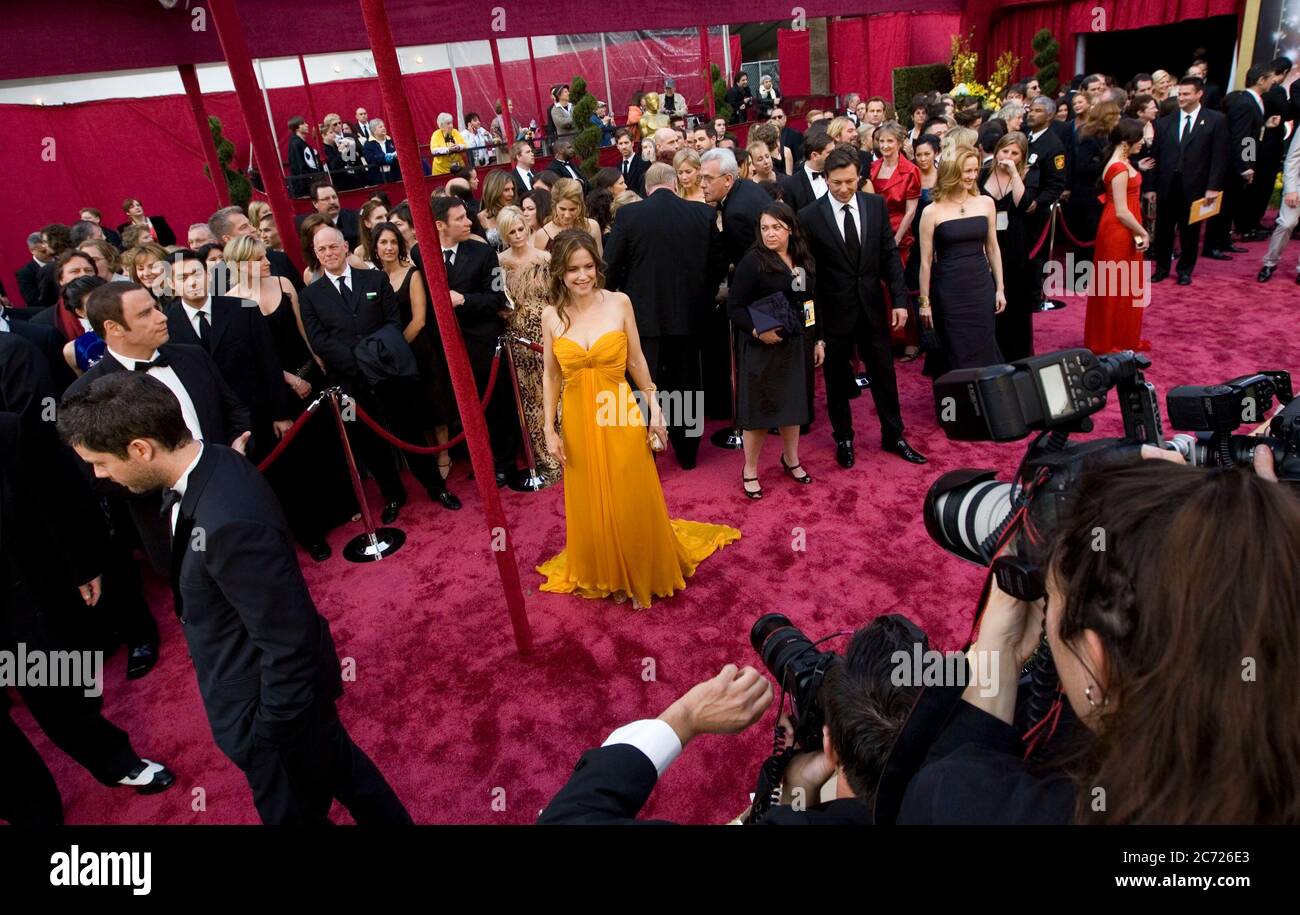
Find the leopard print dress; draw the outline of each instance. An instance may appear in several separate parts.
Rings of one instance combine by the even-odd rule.
[[[542,355],[522,345],[514,344],[513,350],[525,420],[528,427],[537,471],[553,484],[562,474],[559,464],[547,453],[544,435],[544,416],[543,385],[544,365]],[[520,269],[506,269],[507,290],[516,308],[507,319],[508,332],[540,344],[543,336],[541,320],[542,311],[549,303],[549,266],[543,262]]]

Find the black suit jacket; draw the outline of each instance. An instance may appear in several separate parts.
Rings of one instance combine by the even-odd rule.
[[[148,218],[152,224],[157,234],[157,243],[164,247],[176,244],[176,236],[164,217],[156,215],[149,215]],[[128,221],[117,226],[117,232],[121,233],[133,223]]]
[[[782,189],[782,198],[796,214],[802,209],[818,199],[812,186],[806,170],[801,163],[796,168],[794,174],[789,176],[778,175],[778,180]]]
[[[33,345],[42,359],[43,366],[50,378],[55,396],[60,398],[66,389],[75,379],[75,375],[64,360],[62,351],[65,342],[57,330],[43,323],[13,318],[13,311],[9,310],[6,315],[9,320],[10,331],[9,335],[0,334],[0,337],[11,335],[22,339]]]
[[[287,254],[281,250],[266,250],[266,256],[271,268],[272,275],[286,277],[293,286],[296,292],[301,292],[305,285],[299,271],[295,269]]]
[[[522,200],[523,196],[530,193],[531,189],[525,185],[523,178],[520,175],[517,168],[511,167],[508,173],[516,191],[515,197],[516,201]],[[535,177],[538,170],[535,168],[529,170]]]
[[[590,189],[589,183],[587,179],[576,165],[571,162],[562,163],[557,159],[553,159],[546,165],[544,170],[552,172],[562,178],[566,177],[579,181],[582,186],[584,196]],[[572,169],[572,174],[564,168],[565,163]]]
[[[756,240],[758,223],[762,210],[773,203],[771,196],[754,182],[747,179],[737,179],[732,189],[720,204],[722,216],[723,245],[728,264],[734,267]]]
[[[1068,166],[1070,159],[1063,144],[1051,126],[1029,146],[1029,162],[1024,179],[1026,190],[1025,196],[1030,199],[1024,203],[1026,207],[1032,202],[1036,203],[1034,217],[1041,219],[1046,217],[1048,208],[1058,200],[1068,185],[1067,180],[1070,173]]]
[[[350,296],[345,300],[334,281],[325,275],[306,287],[300,295],[300,312],[310,347],[324,362],[332,380],[352,390],[359,378],[359,370],[354,354],[355,347],[365,338],[387,324],[402,330],[397,298],[385,273],[377,270],[353,269],[351,273]]]
[[[221,445],[205,444],[199,461],[188,478],[173,538],[171,581],[203,702],[217,746],[240,767],[247,769],[254,746],[281,749],[292,745],[309,724],[314,705],[335,700],[342,692],[339,665],[328,622],[317,612],[299,567],[294,542],[276,496],[258,470],[241,455]]]
[[[295,415],[288,385],[284,381],[269,327],[255,301],[228,296],[214,296],[211,300],[212,318],[208,351],[225,381],[238,398],[249,408],[256,435],[265,437],[273,420],[293,419]],[[171,301],[164,309],[168,319],[169,336],[172,342],[199,346],[200,342],[180,298]],[[260,443],[264,448],[272,445],[268,439]]]
[[[1223,190],[1231,155],[1226,117],[1219,112],[1210,109],[1203,103],[1194,122],[1183,153],[1181,170],[1183,193],[1190,201],[1203,197],[1207,189]],[[1168,195],[1179,166],[1179,124],[1184,115],[1180,109],[1170,115],[1157,118],[1151,155],[1156,159],[1155,178],[1157,194]]]
[[[627,172],[623,173],[623,163],[621,159],[616,167],[624,177],[627,188],[644,197],[644,178],[650,164],[643,159],[639,153],[634,153],[629,163]],[[518,192],[515,199],[519,199]]]
[[[1230,94],[1230,101],[1227,107],[1228,130],[1232,167],[1238,175],[1250,169],[1258,170],[1265,120],[1264,110],[1248,90]]]
[[[715,219],[716,211],[706,204],[680,199],[671,189],[659,188],[646,199],[619,209],[604,249],[608,287],[626,293],[632,301],[639,333],[644,337],[694,334],[702,330],[705,317],[713,311],[717,287],[725,275],[727,264]]]
[[[359,244],[359,217],[357,211],[341,208],[335,224],[336,228],[343,234],[350,249],[354,249]],[[309,214],[298,214],[295,218],[295,226],[300,230],[303,222]]]
[[[539,825],[581,825],[648,824],[671,825],[669,821],[636,819],[656,784],[658,775],[654,765],[641,750],[627,744],[614,744],[586,751],[579,760],[569,780],[545,808],[538,820]],[[765,825],[870,825],[872,821],[870,808],[855,799],[838,799],[800,811],[780,806],[771,808],[760,822]]]
[[[801,166],[803,159],[803,152],[804,138],[803,134],[791,127],[787,126],[781,129],[780,141],[783,146],[790,149],[792,157],[793,164],[796,169]]]
[[[465,302],[454,309],[472,362],[481,365],[484,352],[490,357],[498,337],[504,330],[504,320],[498,312],[508,306],[502,280],[502,274],[496,251],[490,245],[470,239],[459,243],[453,265],[448,273],[448,288],[464,296]],[[420,245],[412,250],[412,261],[425,279],[427,287],[429,273],[425,270]]]
[[[894,303],[903,303],[908,300],[903,268],[891,229],[884,197],[858,192],[856,196],[862,212],[862,224],[857,226],[861,241],[858,263],[850,263],[832,204],[838,205],[830,193],[798,212],[799,223],[818,269],[814,297],[818,326],[822,340],[851,335],[860,311],[865,310],[873,328],[879,333],[889,334],[890,319],[881,287],[883,282],[889,289]]]
[[[15,273],[20,296],[27,307],[36,308],[42,306],[40,291],[39,279],[41,267],[34,259],[30,259]]]

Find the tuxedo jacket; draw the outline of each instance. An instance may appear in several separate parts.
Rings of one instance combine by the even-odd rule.
[[[515,197],[516,201],[522,200],[523,196],[531,192],[531,188],[526,185],[517,168],[511,167],[509,171],[510,178],[515,187],[516,192]],[[535,168],[529,170],[531,174],[535,176],[538,170]]]
[[[211,302],[212,314],[208,352],[217,366],[223,379],[239,399],[249,408],[252,421],[259,436],[267,435],[272,420],[294,419],[295,415],[288,385],[284,381],[268,323],[254,301],[229,296],[213,296]],[[177,343],[202,346],[181,300],[177,297],[166,306],[170,341]]]
[[[508,306],[501,277],[502,273],[496,251],[490,245],[470,239],[459,243],[454,262],[447,276],[448,288],[464,296],[465,302],[454,309],[471,361],[481,364],[484,352],[490,356],[499,335],[504,332],[504,320],[498,312]],[[412,260],[428,283],[430,274],[425,268],[421,250],[419,244],[412,250]],[[439,248],[437,257],[443,257]]]
[[[788,204],[795,213],[814,202],[817,198],[806,170],[800,163],[792,175],[787,176],[778,174],[778,180],[782,189],[782,200]]]
[[[1245,90],[1230,94],[1230,100],[1226,108],[1228,123],[1229,146],[1233,171],[1239,174],[1250,169],[1258,169],[1265,122],[1264,111],[1251,93]]]
[[[0,334],[0,338],[8,336],[22,339],[34,347],[51,382],[54,396],[61,397],[66,388],[75,380],[75,375],[64,360],[62,352],[65,341],[56,329],[43,323],[15,318],[13,310],[6,310],[5,317],[9,320],[10,334]]]
[[[890,225],[884,197],[859,192],[855,195],[862,213],[862,224],[857,226],[861,242],[857,262],[851,264],[832,204],[837,205],[830,193],[798,212],[799,223],[817,266],[816,287],[814,293],[817,323],[823,340],[851,335],[860,310],[865,309],[872,326],[877,332],[889,333],[890,318],[881,286],[886,284],[895,303],[907,302],[907,293],[902,264]]]
[[[157,235],[157,243],[164,248],[176,244],[176,236],[164,217],[156,215],[147,215]],[[117,232],[120,233],[130,226],[132,222],[128,221],[117,226]]]
[[[636,819],[656,784],[658,775],[655,766],[641,750],[627,744],[614,744],[586,751],[579,760],[569,780],[545,808],[538,820],[538,825],[651,825],[672,825],[669,821]],[[854,799],[837,799],[799,812],[787,807],[772,807],[760,822],[765,825],[871,825],[871,811],[866,805]]]
[[[621,208],[615,218],[604,251],[608,287],[628,294],[633,306],[639,333],[644,337],[695,334],[703,329],[705,318],[713,312],[716,291],[728,268],[720,234],[716,227],[714,207],[680,198],[671,189],[659,188],[646,199]]]
[[[1226,117],[1221,113],[1210,109],[1203,102],[1188,137],[1182,154],[1181,175],[1184,196],[1190,201],[1203,197],[1207,189],[1223,190],[1231,155]],[[1179,173],[1179,126],[1184,113],[1177,109],[1173,114],[1158,118],[1155,124],[1151,156],[1156,159],[1155,176],[1155,189],[1162,198],[1170,192],[1175,175]]]
[[[339,664],[328,622],[318,613],[299,568],[294,541],[274,492],[255,466],[238,453],[221,445],[205,443],[199,461],[188,478],[172,540],[170,572],[177,614],[181,620],[205,709],[217,745],[237,766],[248,768],[253,747],[288,748],[309,725],[316,705],[334,701],[342,692]]]
[[[355,348],[365,338],[387,324],[403,330],[396,295],[383,270],[353,269],[351,273],[350,293],[346,300],[329,276],[324,275],[306,287],[300,295],[300,312],[310,347],[324,362],[331,381],[344,384],[350,391],[359,380],[359,369],[354,353]]]
[[[223,379],[217,366],[209,355],[199,347],[168,342],[159,348],[159,353],[166,356],[193,403],[205,443],[228,445],[245,432],[252,430],[250,410],[237,397]],[[160,515],[161,493],[131,494],[124,488],[101,480],[96,488],[104,494],[121,496],[125,498],[145,550],[155,570],[165,574],[168,567],[169,543],[169,527]],[[82,391],[98,378],[110,373],[129,371],[107,352],[102,359],[88,370],[69,387],[66,396]]]
[[[563,163],[557,159],[553,159],[545,166],[544,170],[552,172],[562,178],[570,178],[579,181],[582,186],[584,197],[590,189],[589,182],[578,167],[571,162]]]
[[[36,308],[42,305],[40,293],[39,278],[42,266],[30,257],[27,262],[15,274],[20,295],[27,308]]]
[[[625,172],[621,158],[616,167],[624,177],[627,188],[644,197],[644,178],[650,164],[643,159],[639,153],[634,153]]]
[[[719,206],[722,216],[723,245],[728,264],[734,267],[756,240],[758,223],[762,210],[772,203],[772,197],[754,182],[747,179],[737,179],[731,191]]]

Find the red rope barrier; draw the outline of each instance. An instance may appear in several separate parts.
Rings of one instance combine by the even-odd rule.
[[[443,444],[432,446],[417,446],[402,441],[385,429],[362,408],[354,399],[353,401],[357,416],[380,437],[393,446],[409,453],[428,455],[437,454],[454,447],[464,441],[465,435],[463,431]],[[494,357],[484,394],[480,402],[480,408],[485,408],[490,400],[498,378],[500,365],[500,347]]]
[[[303,412],[281,438],[275,447],[258,465],[258,470],[264,473],[280,456],[306,423],[315,413],[324,399],[328,395],[328,391],[323,391]]]
[[[1037,242],[1029,253],[1028,258],[1031,259],[1035,258],[1045,242],[1048,236],[1052,220],[1050,217],[1044,223],[1042,232]]]

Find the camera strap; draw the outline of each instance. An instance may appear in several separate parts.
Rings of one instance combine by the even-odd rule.
[[[768,757],[760,767],[749,817],[745,820],[747,825],[759,824],[762,818],[773,805],[779,803],[781,786],[784,774],[791,760],[797,751],[797,746],[793,744],[787,748]]]

